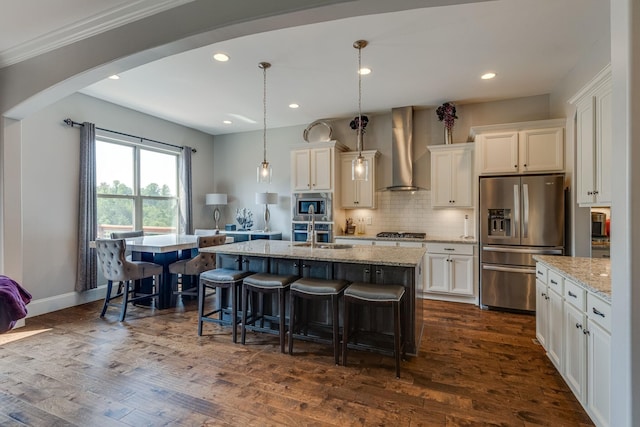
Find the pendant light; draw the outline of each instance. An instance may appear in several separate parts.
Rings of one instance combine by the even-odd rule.
[[[263,160],[257,168],[257,180],[259,184],[261,182],[270,184],[272,176],[272,169],[266,158],[266,133],[267,129],[266,120],[267,111],[266,102],[267,87],[266,74],[267,69],[270,68],[271,64],[267,62],[260,62],[259,66],[263,71]]]
[[[364,127],[362,118],[361,103],[362,95],[361,68],[361,50],[367,46],[368,42],[364,40],[358,40],[353,43],[353,47],[358,50],[358,120],[356,128],[357,130],[357,145],[358,155],[352,162],[352,180],[359,180],[368,181],[368,160],[362,156]]]

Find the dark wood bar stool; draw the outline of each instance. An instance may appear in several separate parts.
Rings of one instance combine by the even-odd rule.
[[[232,339],[234,343],[237,342],[237,321],[238,317],[237,296],[237,288],[241,286],[244,279],[253,273],[246,271],[237,270],[222,268],[202,272],[200,275],[198,297],[198,335],[201,336],[204,322],[210,322],[232,327]],[[223,302],[222,300],[223,296],[222,292],[218,293],[218,306],[215,310],[205,313],[205,299],[210,296],[215,294],[217,289],[231,289],[231,309],[222,306]],[[230,320],[223,319],[225,313],[229,314]],[[212,289],[215,291],[207,294],[207,289]],[[214,317],[216,314],[220,314],[218,318]]]
[[[293,353],[293,341],[298,321],[298,311],[297,300],[301,299],[314,300],[325,300],[329,302],[329,308],[332,321],[332,340],[335,364],[339,364],[340,341],[339,330],[339,309],[338,305],[340,297],[350,282],[345,280],[331,280],[312,278],[300,278],[290,285],[290,315],[288,351],[290,355]],[[306,328],[306,318],[305,320],[305,330]]]
[[[272,328],[263,326],[265,318],[271,322],[278,322],[279,326],[277,334],[279,335],[281,352],[285,353],[286,317],[285,313],[286,307],[285,295],[290,286],[299,277],[296,275],[284,275],[264,273],[256,273],[247,277],[243,280],[242,293],[242,318],[241,343],[245,345],[246,331],[248,330],[276,334]],[[258,310],[252,309],[251,325],[247,324],[248,300],[249,294],[254,292],[259,293],[259,298],[261,302],[264,294],[271,294],[276,293],[278,297],[278,316],[266,315],[261,303]],[[260,324],[256,325],[256,320],[260,320]]]
[[[400,306],[405,290],[402,285],[384,284],[373,284],[369,283],[355,282],[348,286],[344,292],[343,335],[343,365],[347,366],[347,352],[349,339],[350,307],[353,304],[357,304],[369,306],[390,306],[393,308],[394,330],[394,345],[393,350],[395,358],[396,377],[400,379],[400,354],[402,346]]]

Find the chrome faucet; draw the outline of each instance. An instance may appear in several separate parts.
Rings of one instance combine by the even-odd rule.
[[[307,233],[307,243],[308,241],[313,249],[315,246],[316,241],[315,226],[315,210],[313,205],[309,205],[308,212],[310,219],[308,226]]]

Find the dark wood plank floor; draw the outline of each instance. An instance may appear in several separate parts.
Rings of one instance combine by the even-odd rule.
[[[332,348],[320,344],[296,341],[293,357],[279,352],[277,336],[248,333],[246,346],[231,343],[230,329],[205,323],[205,336],[197,337],[195,304],[191,301],[175,309],[160,310],[132,307],[125,323],[118,323],[115,310],[100,320],[98,302],[27,319],[27,326],[0,336],[0,426],[107,426],[310,425],[468,426],[477,425],[522,426],[584,426],[593,424],[535,341],[535,317],[487,311],[468,305],[424,300],[425,328],[419,356],[403,362],[401,379],[395,379],[392,358],[366,352],[350,351],[349,367],[333,365]]]

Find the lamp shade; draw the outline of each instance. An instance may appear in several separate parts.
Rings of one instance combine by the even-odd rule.
[[[227,194],[221,193],[208,193],[210,194],[206,194],[205,203],[207,205],[226,205],[227,203]]]
[[[256,204],[261,204],[272,205],[277,204],[278,198],[278,194],[276,193],[266,192],[264,193],[256,193]]]

